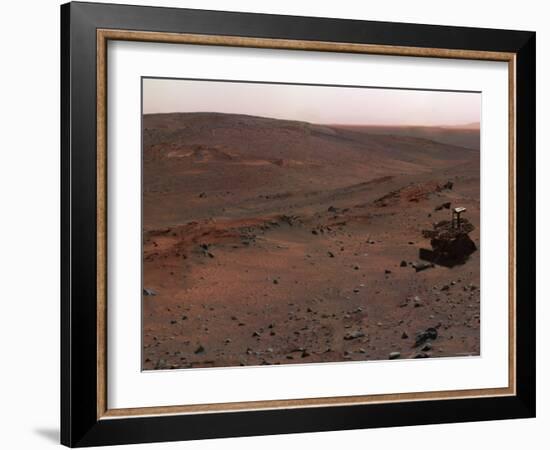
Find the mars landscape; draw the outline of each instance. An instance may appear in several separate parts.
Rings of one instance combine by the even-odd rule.
[[[399,359],[480,355],[479,211],[480,207],[479,123],[448,127],[327,125],[238,114],[194,112],[143,115],[143,370]],[[475,244],[471,254],[458,263],[444,264],[420,259],[421,249],[430,249],[430,241],[423,232],[449,220],[454,207],[464,207],[469,239]]]

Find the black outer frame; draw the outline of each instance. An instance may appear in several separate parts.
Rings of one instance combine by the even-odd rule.
[[[302,17],[74,2],[61,6],[61,404],[61,444],[73,447],[275,434],[534,417],[536,408],[535,349],[535,32]],[[516,294],[517,396],[456,399],[240,412],[103,419],[97,420],[97,302],[96,271],[97,267],[96,202],[96,32],[98,28],[288,39],[504,52],[516,53],[516,186],[517,198],[516,211],[517,269]]]

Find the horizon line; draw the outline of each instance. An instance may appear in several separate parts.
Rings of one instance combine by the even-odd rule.
[[[169,112],[150,112],[146,113],[142,112],[142,116],[180,114],[213,114],[231,116],[242,116],[265,119],[286,121],[291,122],[301,122],[315,125],[328,126],[370,127],[412,127],[435,128],[477,129],[481,129],[481,125],[480,121],[470,122],[464,122],[452,124],[405,124],[369,123],[329,122],[325,123],[321,122],[312,122],[304,120],[290,119],[286,119],[277,117],[240,113],[232,113],[212,111],[173,111]]]

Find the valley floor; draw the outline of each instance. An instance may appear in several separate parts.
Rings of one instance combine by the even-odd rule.
[[[480,307],[479,250],[464,264],[450,268],[438,266],[420,271],[414,269],[420,248],[429,248],[429,241],[422,237],[421,230],[430,228],[433,222],[450,218],[450,209],[434,210],[444,202],[467,207],[467,218],[477,227],[470,235],[479,249],[479,174],[475,171],[448,169],[433,172],[379,177],[342,188],[319,192],[302,191],[279,197],[256,196],[241,208],[226,209],[223,215],[198,218],[174,225],[151,227],[144,232],[144,287],[149,295],[143,295],[143,368],[147,370],[227,366],[305,363],[480,355]],[[453,182],[453,189],[441,188],[449,180]]]

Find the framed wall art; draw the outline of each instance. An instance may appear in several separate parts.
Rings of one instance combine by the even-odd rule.
[[[62,444],[84,446],[532,417],[535,413],[535,34],[531,32],[70,2],[61,7],[62,110],[62,343]]]

